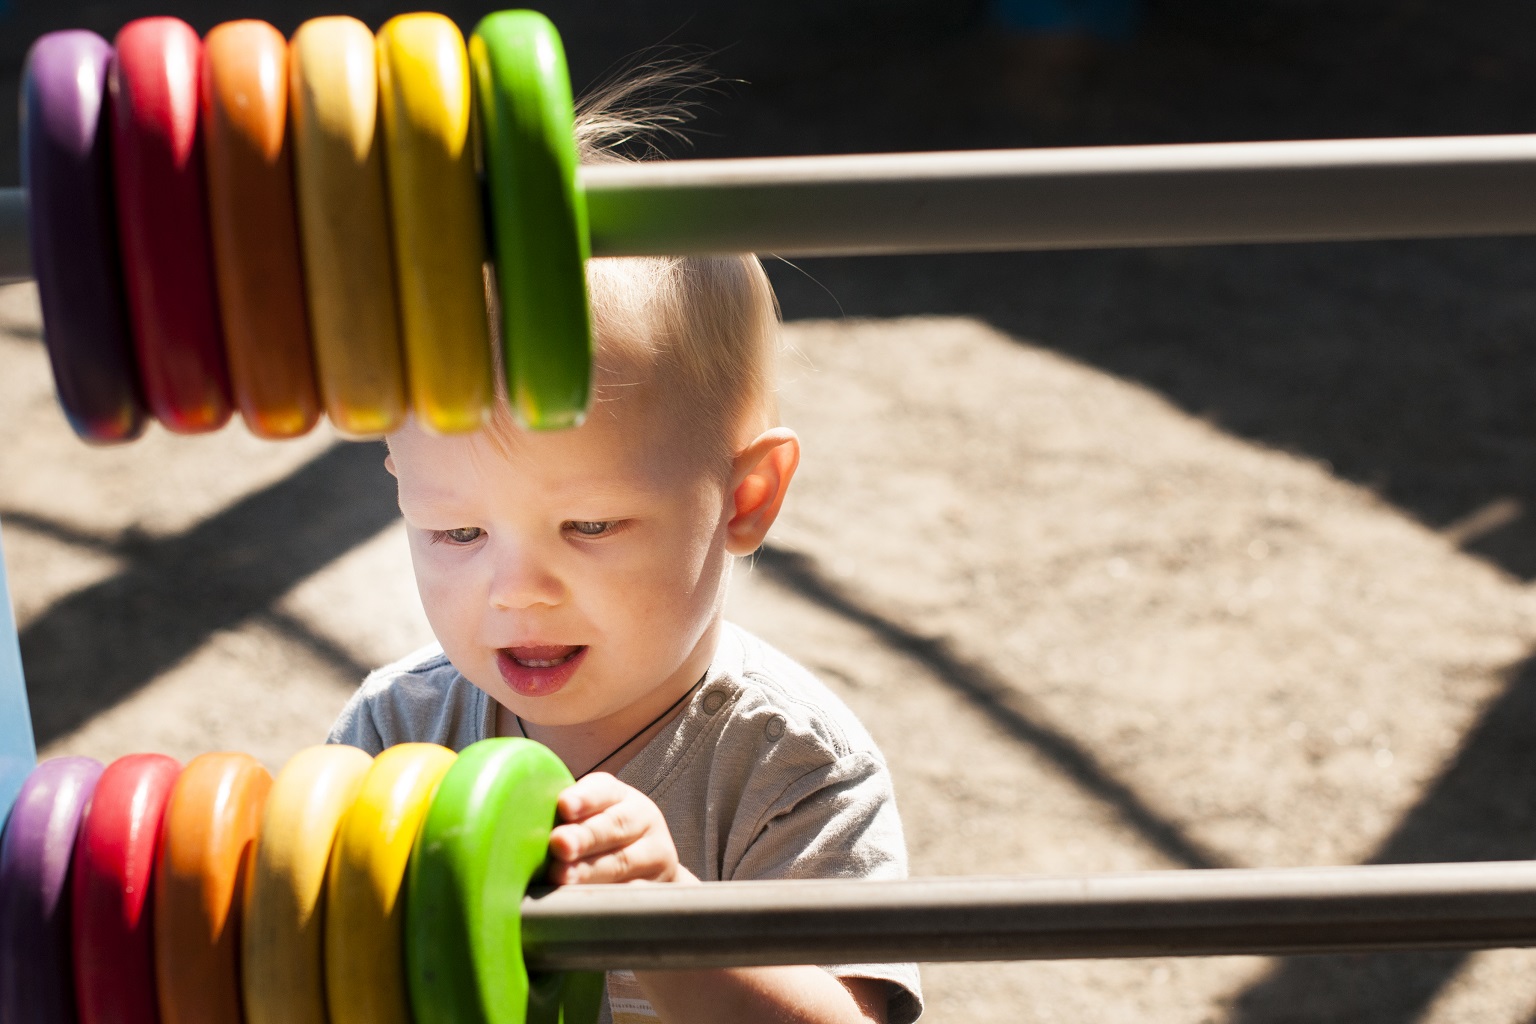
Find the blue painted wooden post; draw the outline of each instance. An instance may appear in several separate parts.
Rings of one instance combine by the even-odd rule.
[[[0,549],[0,822],[6,817],[25,777],[36,764],[36,750],[22,668],[16,623],[9,596],[2,549]]]

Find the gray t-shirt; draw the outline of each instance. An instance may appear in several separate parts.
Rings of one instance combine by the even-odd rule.
[[[616,774],[656,802],[669,826],[681,863],[703,881],[814,878],[906,878],[906,852],[889,772],[876,745],[851,710],[802,666],[742,629],[726,623],[710,670],[684,710]],[[336,721],[327,741],[354,745],[374,754],[403,741],[434,742],[457,750],[495,734],[496,704],[455,669],[435,644],[370,674]],[[826,966],[835,975],[890,981],[890,1024],[911,1024],[923,1009],[916,964]],[[657,1019],[628,972],[611,972],[603,1019],[618,1024],[643,1024]]]

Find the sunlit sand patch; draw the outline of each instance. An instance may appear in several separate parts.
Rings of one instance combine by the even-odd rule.
[[[334,666],[261,622],[249,622],[217,633],[189,657],[71,733],[46,746],[41,757],[81,753],[104,761],[133,752],[160,750],[184,761],[205,751],[238,750],[252,754],[276,771],[299,749],[320,742],[357,681],[336,671]]]
[[[31,284],[0,287],[0,432],[7,442],[0,446],[0,498],[7,507],[79,523],[85,519],[97,530],[116,532],[131,527],[153,536],[177,533],[285,477],[337,440],[325,425],[302,438],[277,443],[254,438],[235,415],[225,428],[211,435],[181,436],[152,425],[138,441],[106,447],[89,446],[75,438],[56,403],[46,353],[31,331],[7,331],[7,326],[35,325],[35,288]]]
[[[1445,813],[1435,781],[1532,648],[1536,611],[1527,588],[1314,459],[1237,440],[1146,389],[968,319],[791,323],[781,399],[784,418],[805,440],[804,465],[772,543],[815,568],[814,594],[774,574],[772,558],[739,578],[732,610],[742,622],[823,672],[869,723],[893,764],[916,873],[1075,872],[1171,866],[1169,844],[1150,839],[1146,820],[1166,825],[1196,848],[1238,865],[1345,864],[1371,858],[1409,813]],[[1079,1019],[1226,1020],[1229,1002],[1269,971],[1265,960],[933,968],[934,1019],[1019,1020]],[[955,664],[1000,680],[1033,723],[1072,741],[1139,805],[1143,823],[1074,768],[979,707],[936,667],[881,647],[880,628],[940,641]],[[1479,1008],[1480,1020],[1516,1020],[1507,997],[1457,980],[1443,993],[1447,1006]],[[824,597],[827,587],[855,610],[839,612]],[[1177,984],[1157,985],[1157,971],[1177,972]]]
[[[1435,821],[1441,773],[1524,662],[1536,635],[1536,613],[1528,589],[1312,459],[1237,440],[1147,390],[969,319],[792,323],[782,398],[785,420],[803,434],[807,458],[771,544],[810,567],[817,594],[763,564],[739,571],[731,614],[821,673],[858,710],[891,759],[916,874],[1109,871],[1184,866],[1192,852],[1239,865],[1347,863],[1372,857],[1411,812]],[[275,767],[323,734],[365,667],[387,660],[427,639],[397,527],[351,547],[250,619],[214,632],[199,649],[44,751],[99,757],[156,748],[184,758],[214,748],[247,749]],[[11,441],[0,454],[0,503],[102,538],[135,526],[156,537],[192,527],[303,466],[331,442],[323,434],[292,444],[257,442],[236,426],[212,438],[156,438],[105,452],[79,444],[56,413],[41,348],[24,329],[26,289],[0,289],[0,427]],[[1240,959],[933,967],[927,973],[933,1020],[1218,1022],[1273,963]],[[1440,990],[1425,1020],[1512,1024],[1529,1019],[1536,957],[1501,951],[1469,958]],[[110,555],[10,529],[12,583],[25,619],[116,571]],[[980,706],[953,683],[958,671],[997,685],[1007,716]]]
[[[7,573],[11,578],[22,581],[13,595],[13,608],[19,628],[23,629],[56,601],[74,592],[109,578],[122,570],[124,561],[110,549],[110,538],[85,537],[86,541],[107,540],[106,544],[72,542],[67,531],[62,535],[27,525],[19,518],[8,518],[0,511]]]
[[[277,610],[293,622],[300,623],[361,665],[372,667],[388,663],[432,641],[433,637],[416,592],[403,523],[398,522],[369,541],[354,548],[301,583],[278,603]]]

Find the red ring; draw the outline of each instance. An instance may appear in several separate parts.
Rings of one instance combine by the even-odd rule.
[[[74,853],[73,869],[72,934],[76,1002],[79,1024],[159,1024],[149,898],[164,813],[174,783],[181,770],[177,761],[161,754],[139,754],[119,758],[103,771],[81,826]]]
[[[148,406],[166,427],[180,433],[207,432],[221,427],[231,414],[231,394],[216,301],[199,121],[201,42],[191,27],[175,17],[154,17],[134,20],[117,33],[109,80],[113,103],[114,159],[121,251],[140,374]]]

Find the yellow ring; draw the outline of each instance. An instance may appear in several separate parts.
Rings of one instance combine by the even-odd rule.
[[[466,432],[481,427],[492,395],[492,371],[482,269],[485,259],[484,226],[471,140],[471,96],[468,62],[463,38],[453,21],[439,14],[417,13],[392,17],[376,35],[381,119],[384,139],[400,314],[412,408],[424,427],[442,432]]]
[[[366,753],[354,747],[331,745],[306,748],[291,759],[273,783],[265,808],[261,831],[249,880],[242,934],[242,983],[246,1024],[327,1024],[321,911],[330,852],[341,820],[351,806],[373,761]]]
[[[327,413],[339,432],[356,437],[378,436],[402,424],[406,407],[404,356],[400,345],[381,141],[376,130],[378,84],[373,34],[357,19],[337,15],[307,21],[295,32],[289,47],[290,111],[293,127],[295,175],[307,293],[318,380]]]
[[[387,748],[374,761],[351,808],[341,823],[330,864],[327,893],[325,947],[326,979],[331,1024],[412,1024],[403,965],[403,887],[412,845],[440,780],[457,757],[451,750],[433,744],[409,743]]]

